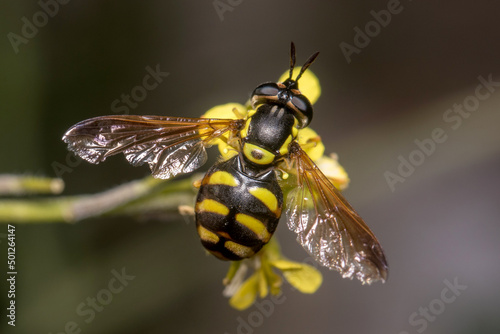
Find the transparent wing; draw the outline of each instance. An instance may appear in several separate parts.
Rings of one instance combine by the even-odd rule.
[[[200,167],[205,163],[207,158],[206,149],[212,140],[221,136],[229,131],[235,134],[244,124],[244,120],[223,119],[187,118],[156,116],[102,116],[83,121],[71,127],[63,136],[63,140],[68,144],[68,148],[84,159],[92,163],[98,163],[103,161],[108,157],[122,152],[128,161],[135,166],[148,163],[155,178],[167,179],[181,173],[188,173]]]
[[[294,143],[290,152],[290,158],[295,166],[297,174],[297,187],[288,193],[286,210],[289,228],[297,234],[297,240],[315,260],[325,267],[339,271],[343,277],[358,278],[361,282],[369,284],[378,280],[385,281],[388,273],[388,268],[384,253],[377,239],[361,218],[297,143]]]

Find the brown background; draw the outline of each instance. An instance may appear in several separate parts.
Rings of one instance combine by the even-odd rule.
[[[423,333],[499,333],[499,247],[500,91],[495,92],[454,131],[442,118],[447,109],[473,95],[480,75],[500,80],[500,31],[498,24],[500,5],[495,1],[401,1],[402,11],[347,64],[338,44],[353,43],[355,25],[362,28],[373,18],[369,11],[386,9],[389,1],[243,1],[220,19],[211,1],[71,1],[62,7],[16,55],[6,36],[9,32],[20,33],[23,15],[30,18],[41,9],[35,2],[19,1],[1,4],[0,89],[0,172],[56,176],[50,164],[64,161],[68,152],[60,139],[67,127],[85,118],[112,113],[110,103],[142,82],[147,65],[171,73],[132,113],[196,117],[214,105],[230,102],[245,102],[255,85],[276,78],[287,68],[289,43],[294,40],[301,63],[314,51],[322,52],[312,69],[321,80],[323,93],[316,106],[312,127],[321,135],[328,151],[338,153],[353,182],[345,194],[376,233],[386,252],[390,266],[389,282],[368,287],[342,279],[337,273],[322,269],[325,281],[316,295],[303,295],[285,288],[285,299],[254,333],[415,333],[424,327],[408,322],[412,313],[440,298],[446,280],[457,280],[468,288],[426,327]],[[48,224],[18,227],[18,311],[15,331],[1,318],[2,332],[60,333],[68,321],[76,321],[84,333],[237,333],[239,316],[246,321],[256,307],[241,313],[230,308],[220,291],[227,264],[205,256],[192,226],[177,216],[165,220],[140,222],[133,219],[92,219],[76,225]],[[120,157],[98,166],[83,163],[65,175],[66,194],[93,193],[148,174],[147,168],[132,168]],[[106,286],[113,270],[123,268],[136,277],[89,325],[75,313],[76,306]],[[393,193],[384,178],[385,171],[396,173],[400,155],[406,158],[417,148],[413,140],[429,138],[435,128],[443,128],[448,138],[402,183],[397,183]],[[277,233],[287,256],[300,262],[306,255],[282,221]],[[2,311],[7,300],[2,292]]]

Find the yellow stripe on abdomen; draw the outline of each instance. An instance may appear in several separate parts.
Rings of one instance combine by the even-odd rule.
[[[234,187],[239,185],[239,183],[237,179],[232,175],[228,172],[224,171],[217,171],[212,174],[211,174],[209,178],[208,183],[213,185],[218,184],[232,186]]]
[[[226,241],[224,244],[225,248],[241,258],[247,258],[254,254],[254,252],[252,248],[245,246],[239,244],[232,241]]]
[[[274,213],[278,218],[279,214],[280,216],[281,210],[278,206],[278,200],[277,198],[272,192],[265,188],[259,187],[253,187],[248,190],[250,194],[257,198],[260,201]]]
[[[228,207],[221,203],[217,201],[210,199],[205,199],[202,201],[197,203],[196,206],[196,212],[200,213],[201,212],[209,212],[219,214],[225,216],[229,215],[229,211]]]
[[[203,227],[204,226],[199,225],[197,229],[200,237],[203,241],[215,244],[219,241],[219,237],[214,233]]]
[[[270,239],[271,235],[270,234],[267,230],[264,224],[259,220],[255,218],[245,214],[239,213],[240,214],[236,214],[235,218],[237,222],[243,225],[249,229],[256,234],[261,241],[266,242]]]

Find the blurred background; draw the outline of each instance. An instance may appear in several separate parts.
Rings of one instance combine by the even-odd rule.
[[[324,283],[315,295],[304,295],[285,286],[284,300],[259,322],[255,305],[242,313],[231,308],[220,292],[228,265],[204,254],[192,223],[177,215],[161,220],[140,220],[132,218],[92,219],[76,224],[17,224],[17,323],[13,329],[2,314],[1,333],[175,333],[410,333],[499,333],[500,232],[499,179],[500,161],[500,31],[498,27],[499,2],[458,1],[262,1],[65,1],[3,1],[1,5],[0,88],[0,172],[56,177],[54,161],[65,165],[68,154],[61,137],[67,128],[78,121],[95,116],[118,113],[111,103],[141,84],[150,67],[170,74],[131,109],[129,113],[197,117],[213,106],[229,102],[245,103],[256,84],[277,79],[288,67],[290,40],[296,43],[299,65],[314,51],[322,52],[312,68],[322,84],[322,95],[316,104],[312,127],[321,135],[328,152],[337,152],[352,181],[345,195],[378,237],[385,250],[391,268],[387,283],[363,286],[357,281],[343,280],[338,273],[322,269]],[[66,185],[64,195],[96,193],[149,174],[148,167],[133,168],[120,155],[98,166],[83,162],[62,175]],[[88,322],[89,317],[77,314],[76,309],[107,286],[115,271],[123,271],[135,278]],[[285,255],[298,262],[308,257],[282,221],[277,233]],[[8,300],[2,278],[1,313],[5,314]],[[7,260],[5,238],[0,244],[2,267]],[[428,155],[414,141],[427,142]],[[218,154],[211,149],[212,162]],[[6,237],[6,225],[0,231]]]

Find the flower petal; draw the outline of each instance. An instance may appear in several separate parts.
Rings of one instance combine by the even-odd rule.
[[[232,110],[235,108],[240,112],[246,114],[247,110],[248,109],[244,106],[238,103],[228,103],[226,104],[218,105],[209,109],[203,116],[202,114],[202,118],[208,118],[231,119],[235,119],[236,117]]]
[[[260,269],[263,273],[266,279],[266,281],[270,289],[272,295],[276,295],[280,293],[283,280],[281,276],[275,273],[272,268],[274,260],[271,260],[272,256],[277,259],[281,257],[281,254],[272,254],[272,247],[267,247],[266,244],[266,248],[262,250],[264,251],[261,264],[262,264]],[[273,249],[279,252],[279,248],[276,241],[272,242],[277,246]]]
[[[202,115],[202,118],[209,118],[230,119],[234,119],[237,117],[232,110],[236,108],[242,115],[246,116],[248,111],[246,107],[240,104],[236,103],[226,103],[228,104],[219,105],[209,109],[206,113]],[[220,153],[224,159],[222,160],[227,160],[234,156],[238,154],[238,152],[227,144],[224,140],[218,138],[211,141],[210,145],[217,145]],[[229,138],[229,132],[222,135],[227,139]]]
[[[259,274],[259,296],[260,298],[264,298],[268,295],[269,291],[268,284],[269,284],[266,278],[265,274],[263,270],[259,270],[257,271]]]
[[[294,287],[298,290],[303,293],[315,293],[320,286],[322,282],[322,275],[315,267],[305,264],[301,264],[301,269],[284,270],[283,274],[286,280]]]
[[[230,261],[230,266],[227,273],[225,278],[223,279],[223,283],[224,285],[228,285],[233,279],[237,273],[240,268],[241,264],[241,261],[232,261],[231,263]]]
[[[302,268],[302,264],[297,262],[281,259],[280,260],[276,260],[271,262],[271,265],[282,271],[289,270],[293,270],[300,269]]]
[[[230,298],[229,302],[232,307],[241,310],[247,309],[249,307],[255,302],[259,288],[259,273],[257,272],[252,275],[243,283],[238,291]]]
[[[298,131],[298,139],[297,137],[298,142],[312,160],[315,161],[322,157],[325,151],[325,147],[321,140],[320,136],[316,132],[307,126],[306,128],[302,129]]]
[[[336,154],[331,154],[331,157],[323,156],[316,160],[315,162],[320,169],[325,175],[334,185],[337,189],[342,190],[348,187],[350,180],[345,170],[338,162]]]

